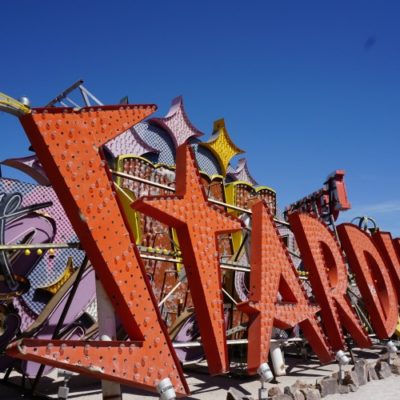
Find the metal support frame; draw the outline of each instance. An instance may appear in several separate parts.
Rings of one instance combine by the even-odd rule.
[[[158,304],[159,307],[161,307],[175,291],[179,288],[183,281],[186,277],[186,275],[184,275],[180,277],[178,282],[170,291],[167,295],[163,297],[163,298]]]
[[[71,93],[77,89],[79,89],[83,101],[86,106],[91,106],[90,99],[97,105],[101,106],[104,104],[88,90],[83,86],[84,80],[79,80],[62,92],[48,103],[45,107],[55,107],[58,103],[65,107],[70,107],[71,105],[76,108],[80,108],[80,106],[68,96]],[[67,102],[71,104],[67,104]]]
[[[239,303],[223,288],[222,287],[222,291],[226,296],[233,304],[237,305]]]
[[[24,244],[4,245],[0,245],[0,251],[5,251],[26,250],[37,250],[42,249],[40,250],[49,249],[60,249],[75,248],[80,249],[80,244],[81,243],[78,242],[74,243],[53,243],[31,244]]]
[[[203,345],[202,342],[198,341],[195,341],[191,342],[179,342],[173,343],[173,347],[176,348],[196,347],[200,347]],[[288,339],[270,339],[271,344],[272,343],[280,343],[287,344],[285,343],[303,342],[306,340],[302,338],[290,338]],[[246,344],[248,343],[248,339],[233,339],[231,340],[227,340],[227,345],[237,345]]]
[[[175,192],[175,189],[165,185],[151,181],[146,179],[131,175],[125,173],[110,169],[110,173],[116,176],[127,179],[147,184],[151,186],[155,187],[172,192]],[[253,211],[240,207],[219,201],[209,197],[208,200],[210,203],[231,209],[237,211],[251,215]],[[285,226],[290,226],[288,222],[284,221],[274,218],[275,222]]]
[[[59,336],[65,319],[73,300],[84,272],[87,264],[88,264],[88,259],[86,255],[80,267],[77,275],[70,292],[64,308],[55,329],[52,338],[54,340],[61,338]],[[45,366],[42,364],[39,369],[32,386],[31,393],[34,394],[41,377],[42,377]]]

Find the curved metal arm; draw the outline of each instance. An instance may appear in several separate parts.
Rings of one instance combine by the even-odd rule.
[[[31,111],[30,107],[20,102],[5,94],[0,92],[0,111],[3,111],[16,116],[19,117],[26,114],[29,114]]]

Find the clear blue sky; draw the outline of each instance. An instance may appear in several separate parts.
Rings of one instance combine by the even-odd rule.
[[[257,181],[276,188],[280,205],[285,205],[320,187],[327,175],[335,169],[346,169],[349,194],[354,210],[345,214],[347,220],[358,214],[367,214],[376,218],[381,228],[400,235],[400,181],[399,177],[400,105],[400,1],[269,1],[265,0],[231,1],[54,1],[3,1],[0,9],[1,57],[0,91],[16,97],[27,94],[35,107],[43,105],[77,79],[84,78],[86,87],[106,103],[115,103],[126,94],[132,103],[157,103],[160,116],[166,112],[173,97],[183,95],[190,118],[198,128],[210,135],[214,119],[224,117],[230,134],[238,146],[246,150],[250,168]],[[28,143],[17,119],[0,114],[0,129],[3,141],[0,151],[0,158],[25,155]]]

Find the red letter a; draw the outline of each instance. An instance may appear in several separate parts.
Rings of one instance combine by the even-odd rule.
[[[323,363],[332,360],[331,354],[315,314],[319,311],[319,307],[310,304],[298,278],[297,273],[288,253],[279,237],[271,215],[269,213],[268,208],[262,201],[252,206],[253,220],[251,247],[251,261],[250,292],[249,301],[239,304],[238,308],[250,315],[250,324],[248,334],[248,373],[255,373],[260,364],[267,361],[270,341],[273,325],[284,330],[299,324],[313,349]],[[282,300],[278,300],[278,293],[282,296]]]

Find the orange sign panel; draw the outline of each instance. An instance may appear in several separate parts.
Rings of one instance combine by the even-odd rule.
[[[273,325],[282,329],[287,329],[298,324],[315,352],[323,363],[332,360],[332,355],[322,330],[315,315],[321,310],[318,306],[310,304],[299,279],[297,273],[283,242],[278,236],[278,232],[267,206],[264,202],[258,202],[252,208],[253,223],[252,228],[250,291],[249,300],[238,305],[239,309],[250,315],[250,324],[248,332],[248,369],[250,373],[254,373],[260,365],[267,361]]]
[[[222,278],[220,273],[217,234],[232,232],[241,228],[241,222],[237,219],[220,208],[210,203],[202,186],[200,176],[192,153],[188,146],[182,145],[177,149],[177,168],[176,195],[165,196],[151,196],[143,197],[135,202],[133,206],[136,210],[151,216],[176,229],[194,305],[210,373],[215,374],[229,371],[227,354],[222,292]]]
[[[101,145],[154,112],[156,107],[152,105],[99,106],[94,109],[84,108],[78,111],[57,108],[33,110],[32,114],[21,117],[22,124],[57,194],[64,205],[68,216],[127,333],[132,341],[124,342],[91,342],[24,340],[8,350],[10,355],[96,376],[101,379],[112,380],[153,390],[158,381],[169,376],[178,394],[186,394],[188,389],[161,317],[138,253],[115,198],[115,193],[99,150]]]

